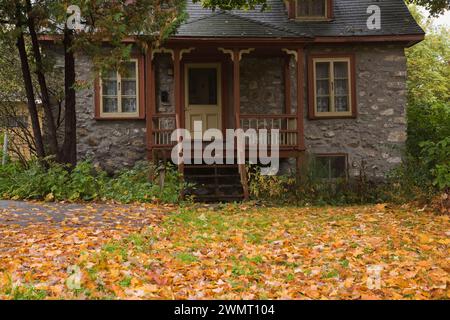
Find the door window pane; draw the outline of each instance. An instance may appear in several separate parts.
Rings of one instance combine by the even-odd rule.
[[[217,68],[190,68],[188,72],[189,72],[188,82],[189,98],[189,104],[194,105],[217,105]]]

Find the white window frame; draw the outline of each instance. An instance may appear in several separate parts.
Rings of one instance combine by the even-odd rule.
[[[312,21],[320,20],[324,20],[328,19],[328,14],[329,10],[328,6],[328,2],[327,0],[323,0],[324,2],[325,8],[325,12],[323,16],[302,16],[298,15],[300,3],[298,3],[302,0],[295,0],[295,15],[296,19],[301,20],[314,20]]]
[[[122,77],[119,71],[116,71],[117,98],[118,108],[117,106],[118,112],[104,112],[103,103],[103,97],[104,99],[103,90],[103,77],[100,77],[100,82],[99,86],[100,94],[100,118],[138,118],[140,113],[140,91],[139,93],[140,86],[139,82],[140,78],[139,69],[139,59],[131,59],[127,62],[134,62],[136,70],[136,112],[122,112],[122,99],[124,98],[122,95]],[[125,80],[128,78],[124,78]]]
[[[342,57],[340,58],[313,58],[313,71],[314,79],[313,77],[314,95],[314,112],[316,117],[326,117],[335,116],[339,117],[348,116],[352,116],[353,112],[352,108],[353,104],[352,98],[353,98],[352,78],[351,57]],[[344,112],[345,111],[335,111],[335,89],[334,66],[335,62],[346,62],[348,70],[348,85],[347,83],[348,91],[348,110]],[[317,63],[325,63],[329,63],[330,68],[329,69],[329,86],[330,108],[330,112],[319,112],[317,106],[317,69],[316,67]]]

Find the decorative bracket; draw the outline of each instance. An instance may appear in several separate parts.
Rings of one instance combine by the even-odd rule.
[[[234,55],[233,50],[229,49],[224,49],[226,48],[219,47],[218,50],[225,54],[229,54],[232,61],[234,60]]]
[[[175,60],[175,54],[173,49],[169,49],[161,47],[162,48],[157,48],[152,50],[152,55],[151,59],[153,62],[154,56],[157,53],[167,53],[171,54],[172,58],[172,60]]]
[[[232,61],[234,61],[234,51],[231,49],[226,49],[222,47],[221,47],[217,49],[225,54],[229,54],[230,56]],[[242,59],[243,54],[248,54],[254,51],[256,49],[254,48],[247,48],[249,49],[245,49],[239,50],[239,61],[243,60]]]
[[[256,49],[254,48],[247,48],[249,49],[244,49],[239,51],[239,61],[243,60],[242,59],[243,54],[248,54],[254,51]]]
[[[282,51],[289,55],[293,55],[295,59],[296,62],[298,62],[298,54],[296,50],[292,50],[285,48],[283,48]]]
[[[183,55],[186,54],[188,54],[194,50],[195,50],[195,47],[189,47],[191,48],[181,49],[180,52],[180,60],[184,59],[183,58]]]

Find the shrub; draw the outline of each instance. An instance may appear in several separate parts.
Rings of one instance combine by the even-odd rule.
[[[270,176],[261,174],[260,168],[253,166],[249,166],[247,170],[249,179],[249,190],[253,198],[261,200],[262,199],[269,201],[275,201],[279,202],[288,201],[288,198],[291,196],[289,190],[295,186],[295,177],[289,176]]]
[[[249,172],[250,181],[249,186],[251,197],[256,200],[260,201],[289,204],[304,205],[335,205],[358,204],[384,202],[390,199],[390,195],[386,191],[390,189],[384,183],[370,181],[365,175],[363,169],[358,179],[349,179],[343,178],[330,180],[326,179],[318,178],[315,171],[315,167],[312,162],[306,162],[302,175],[301,180],[297,181],[297,178],[292,174],[280,176],[263,176],[258,168],[250,167]]]
[[[421,149],[421,158],[423,162],[430,171],[433,181],[433,185],[437,187],[440,191],[450,188],[450,136],[447,137],[437,142],[428,141],[420,143]]]
[[[172,203],[178,202],[181,189],[183,185],[180,181],[178,174],[171,166],[165,170],[165,182],[163,188],[148,179],[150,172],[155,170],[152,165],[145,163],[138,163],[134,168],[124,170],[113,177],[109,177],[103,170],[96,168],[89,162],[80,162],[72,171],[60,164],[51,164],[46,168],[36,161],[28,163],[27,167],[14,162],[0,168],[0,197],[11,199],[31,199],[52,201],[57,200],[80,201],[103,200],[114,200],[122,203],[159,201]]]

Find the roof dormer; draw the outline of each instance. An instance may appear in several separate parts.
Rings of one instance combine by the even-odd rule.
[[[298,21],[327,21],[333,19],[333,0],[288,0],[287,3],[288,14],[290,19],[294,19]]]

